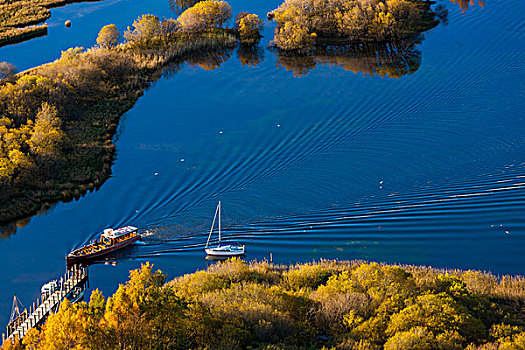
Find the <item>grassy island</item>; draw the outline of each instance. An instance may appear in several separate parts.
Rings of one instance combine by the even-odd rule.
[[[132,107],[145,88],[164,74],[177,71],[181,63],[188,62],[213,67],[220,63],[225,51],[236,47],[239,43],[255,43],[259,36],[260,23],[249,14],[238,16],[238,26],[234,29],[220,28],[231,15],[231,7],[224,1],[203,1],[183,12],[177,20],[169,19],[161,21],[153,15],[142,15],[124,33],[124,43],[115,25],[108,25],[101,29],[95,47],[89,49],[73,48],[63,52],[59,60],[1,80],[0,92],[0,222],[5,222],[35,213],[48,203],[75,198],[100,185],[109,177],[115,149],[112,142],[121,115]]]
[[[107,299],[97,290],[92,293],[89,303],[70,304],[65,301],[57,314],[50,316],[41,330],[33,330],[22,340],[26,349],[293,349],[416,350],[508,350],[525,349],[525,281],[524,277],[496,276],[478,271],[444,270],[414,266],[399,266],[357,261],[322,261],[291,266],[276,265],[266,262],[246,262],[236,259],[213,265],[206,270],[182,276],[165,284],[165,276],[159,271],[154,272],[148,263],[131,272],[129,281],[119,287],[115,294]],[[3,350],[13,349],[12,344],[6,343]]]
[[[100,0],[0,0],[0,46],[28,40],[35,37],[42,36],[47,34],[47,24],[37,25],[49,19],[51,14],[49,9],[73,3],[89,1],[102,1]]]
[[[283,4],[268,14],[268,18],[277,22],[273,44],[281,50],[306,52],[319,45],[324,45],[371,42],[392,42],[412,37],[421,33],[437,25],[436,14],[431,11],[432,1],[412,0],[334,0],[330,1],[314,0],[285,0]]]

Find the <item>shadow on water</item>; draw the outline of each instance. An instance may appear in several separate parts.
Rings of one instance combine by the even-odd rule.
[[[401,41],[396,43],[368,44],[353,44],[341,46],[330,46],[318,47],[311,54],[305,55],[293,55],[274,50],[277,60],[277,66],[282,67],[293,72],[295,77],[300,77],[305,76],[320,65],[327,65],[330,67],[339,67],[356,74],[361,72],[365,77],[366,75],[394,78],[399,78],[403,76],[412,74],[418,70],[421,64],[422,52],[415,47],[422,42],[422,37],[418,37],[413,39]]]

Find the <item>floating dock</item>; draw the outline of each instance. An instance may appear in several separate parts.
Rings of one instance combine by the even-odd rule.
[[[88,268],[83,266],[74,265],[66,272],[62,278],[62,282],[58,288],[51,292],[43,294],[33,304],[29,309],[25,308],[24,311],[20,312],[16,303],[16,296],[13,306],[12,318],[7,327],[7,333],[2,335],[2,344],[7,340],[14,340],[15,336],[20,342],[29,330],[43,323],[49,314],[57,310],[60,304],[68,294],[72,292],[75,288],[84,286],[88,278]],[[16,317],[13,316],[16,309]]]

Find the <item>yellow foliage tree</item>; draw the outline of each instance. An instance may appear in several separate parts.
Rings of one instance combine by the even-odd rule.
[[[287,22],[281,27],[276,29],[276,33],[273,42],[276,46],[283,50],[308,51],[313,48],[315,41],[316,33],[310,33],[308,28],[302,24],[291,22]]]
[[[128,27],[124,33],[124,37],[126,41],[140,47],[145,47],[151,44],[154,38],[155,38],[161,34],[161,25],[158,17],[150,14],[146,14],[141,16],[136,19],[132,25],[132,28]]]
[[[251,44],[256,42],[261,38],[260,32],[262,29],[263,22],[256,14],[252,14],[244,12],[242,12],[236,16],[235,26],[239,32],[239,35],[242,43]]]
[[[185,11],[179,16],[178,21],[181,25],[181,30],[192,31],[196,31],[207,30],[221,27],[231,16],[231,6],[225,1],[204,0],[198,3]]]
[[[115,337],[114,342],[121,348],[127,348],[140,349],[145,348],[150,335],[150,330],[145,311],[148,302],[153,300],[148,298],[156,294],[165,281],[165,277],[160,270],[152,274],[152,264],[146,263],[139,269],[130,271],[130,280],[124,285],[120,285],[117,291],[112,297],[108,298],[104,318],[101,322]]]
[[[42,330],[41,339],[41,347],[44,349],[54,349],[58,350],[75,349],[87,349],[81,345],[86,344],[84,328],[85,316],[82,308],[76,305],[72,305],[66,300],[61,304],[58,312],[49,316]]]
[[[58,145],[65,140],[65,135],[61,129],[61,120],[57,116],[57,111],[55,107],[48,104],[49,103],[44,102],[36,117],[34,127],[30,138],[27,142],[33,155],[46,156],[53,155]]]
[[[118,44],[120,38],[120,34],[118,30],[114,24],[103,26],[100,30],[97,39],[97,43],[100,47],[108,49],[113,47]]]
[[[325,1],[317,0],[286,0],[278,8],[270,13],[269,17],[277,22],[274,43],[278,48],[286,50],[304,50],[309,44],[309,37],[304,33],[316,33],[323,37],[362,41],[393,41],[419,33],[434,24],[429,10],[426,15],[417,4],[422,1],[413,0],[340,0]]]
[[[26,334],[23,339],[22,341],[22,345],[24,346],[26,350],[35,350],[39,349],[40,337],[40,332],[35,328],[31,328]]]

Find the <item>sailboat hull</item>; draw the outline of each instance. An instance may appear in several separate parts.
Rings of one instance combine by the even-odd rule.
[[[241,256],[245,254],[245,245],[235,244],[221,245],[221,202],[220,200],[217,206],[208,238],[205,249],[206,255],[213,257],[226,257],[224,258],[230,257]],[[219,237],[218,246],[209,248],[209,244],[215,223],[217,216],[218,218],[218,229]]]
[[[224,249],[223,247],[218,247],[220,248],[206,248],[205,251],[207,255],[211,256],[226,257],[241,256],[245,254],[245,250],[244,247],[236,248],[228,248]]]

